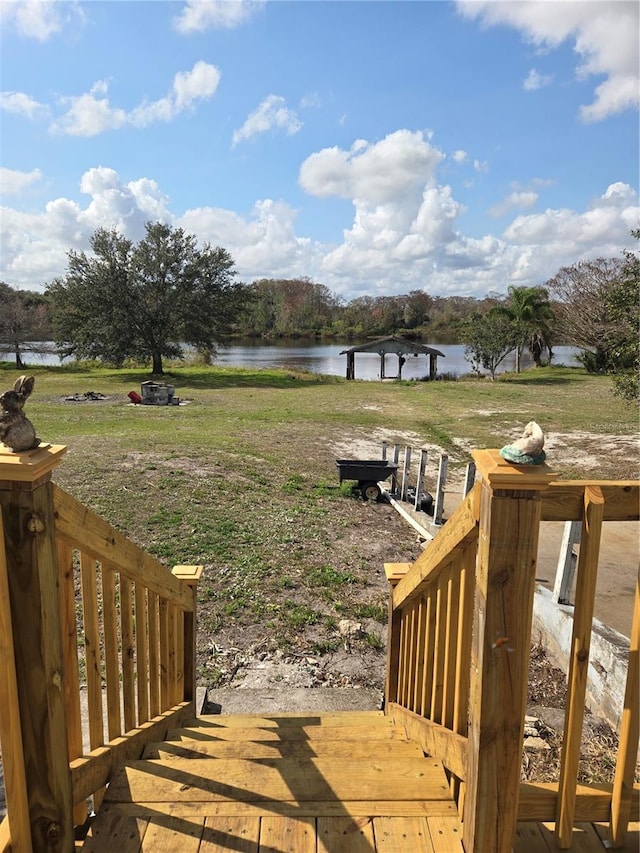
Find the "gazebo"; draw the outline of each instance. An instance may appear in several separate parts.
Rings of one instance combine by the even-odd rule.
[[[355,379],[355,353],[378,353],[380,357],[380,379],[402,379],[402,368],[406,360],[407,355],[419,356],[424,355],[429,357],[429,379],[434,380],[437,375],[437,356],[445,357],[444,353],[434,348],[397,336],[389,336],[341,351],[341,355],[345,354],[347,358],[346,379]],[[395,354],[398,358],[398,371],[397,376],[387,376],[385,369],[385,359],[388,354]]]

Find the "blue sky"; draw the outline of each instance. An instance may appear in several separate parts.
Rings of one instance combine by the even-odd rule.
[[[116,228],[133,240],[141,239],[146,221],[160,219],[231,251],[240,279],[308,276],[347,300],[364,294],[389,295],[422,288],[433,295],[483,295],[515,285],[542,284],[563,266],[585,258],[614,255],[634,245],[629,233],[639,222],[638,191],[638,3],[613,0],[504,0],[373,2],[200,0],[196,2],[52,2],[0,0],[1,237],[0,279],[14,286],[39,289],[65,271],[68,249],[89,249],[89,238],[97,227]]]

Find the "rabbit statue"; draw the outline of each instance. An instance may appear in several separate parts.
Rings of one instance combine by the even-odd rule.
[[[25,416],[23,409],[26,400],[33,391],[35,380],[34,376],[28,377],[23,375],[17,379],[12,390],[6,391],[0,395],[0,441],[15,452],[21,452],[36,448],[40,443],[36,435],[34,426]]]

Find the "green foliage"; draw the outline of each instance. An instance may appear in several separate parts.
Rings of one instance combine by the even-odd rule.
[[[558,309],[562,332],[573,343],[586,349],[579,360],[589,372],[614,374],[614,392],[628,401],[637,401],[640,397],[640,257],[637,252],[624,251],[622,258],[597,259],[593,261],[584,261],[562,269],[548,284],[561,300]],[[631,232],[636,239],[640,239],[640,229]]]
[[[50,338],[51,331],[50,314],[48,300],[41,294],[35,292],[18,290],[12,288],[4,282],[0,282],[0,353],[11,353],[14,359],[16,368],[21,369],[25,366],[22,357],[25,344],[30,342],[30,349],[39,348],[32,343]]]
[[[469,361],[473,369],[480,374],[483,369],[489,371],[492,380],[495,380],[496,370],[501,363],[518,345],[518,333],[510,318],[501,313],[495,313],[491,310],[483,315],[477,313],[468,321],[463,330],[463,338],[465,358]]]
[[[163,373],[163,358],[181,358],[183,342],[203,351],[213,351],[217,338],[228,329],[239,307],[241,290],[233,281],[233,259],[223,248],[213,248],[207,244],[201,249],[196,248],[196,238],[159,222],[146,224],[146,237],[136,245],[114,231],[99,228],[91,238],[92,256],[70,250],[67,276],[48,285],[47,291],[52,303],[54,334],[60,353],[84,359],[95,359],[119,366],[127,359],[151,361],[153,373]]]
[[[546,347],[551,353],[551,337],[555,318],[545,287],[523,287],[509,286],[506,300],[495,305],[489,312],[505,317],[511,323],[516,343],[516,372],[520,373],[521,357],[524,346],[528,346],[534,358],[536,365],[540,367],[542,350]]]

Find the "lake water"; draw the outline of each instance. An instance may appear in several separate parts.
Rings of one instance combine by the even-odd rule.
[[[242,345],[220,347],[214,365],[253,368],[257,369],[279,367],[294,371],[305,370],[315,373],[344,376],[346,372],[346,356],[339,353],[355,344],[351,343],[314,343],[295,340],[266,344],[258,342],[247,342]],[[460,344],[443,344],[428,342],[443,353],[445,357],[438,357],[438,372],[459,375],[471,373],[471,366],[464,356],[464,347]],[[373,353],[357,353],[355,357],[355,379],[376,380],[380,375],[380,356]],[[421,379],[428,375],[429,364],[428,357],[423,355],[416,357],[408,356],[402,370],[402,378],[410,380]],[[574,347],[559,346],[554,349],[553,364],[577,365],[576,357],[580,350]],[[53,365],[61,363],[54,354],[41,354],[25,351],[24,358],[26,363],[34,365],[40,364]],[[388,379],[397,374],[398,364],[397,355],[388,355],[385,364],[385,373]],[[511,355],[499,366],[499,372],[515,370],[515,356]],[[529,353],[523,355],[523,368],[531,364]]]

